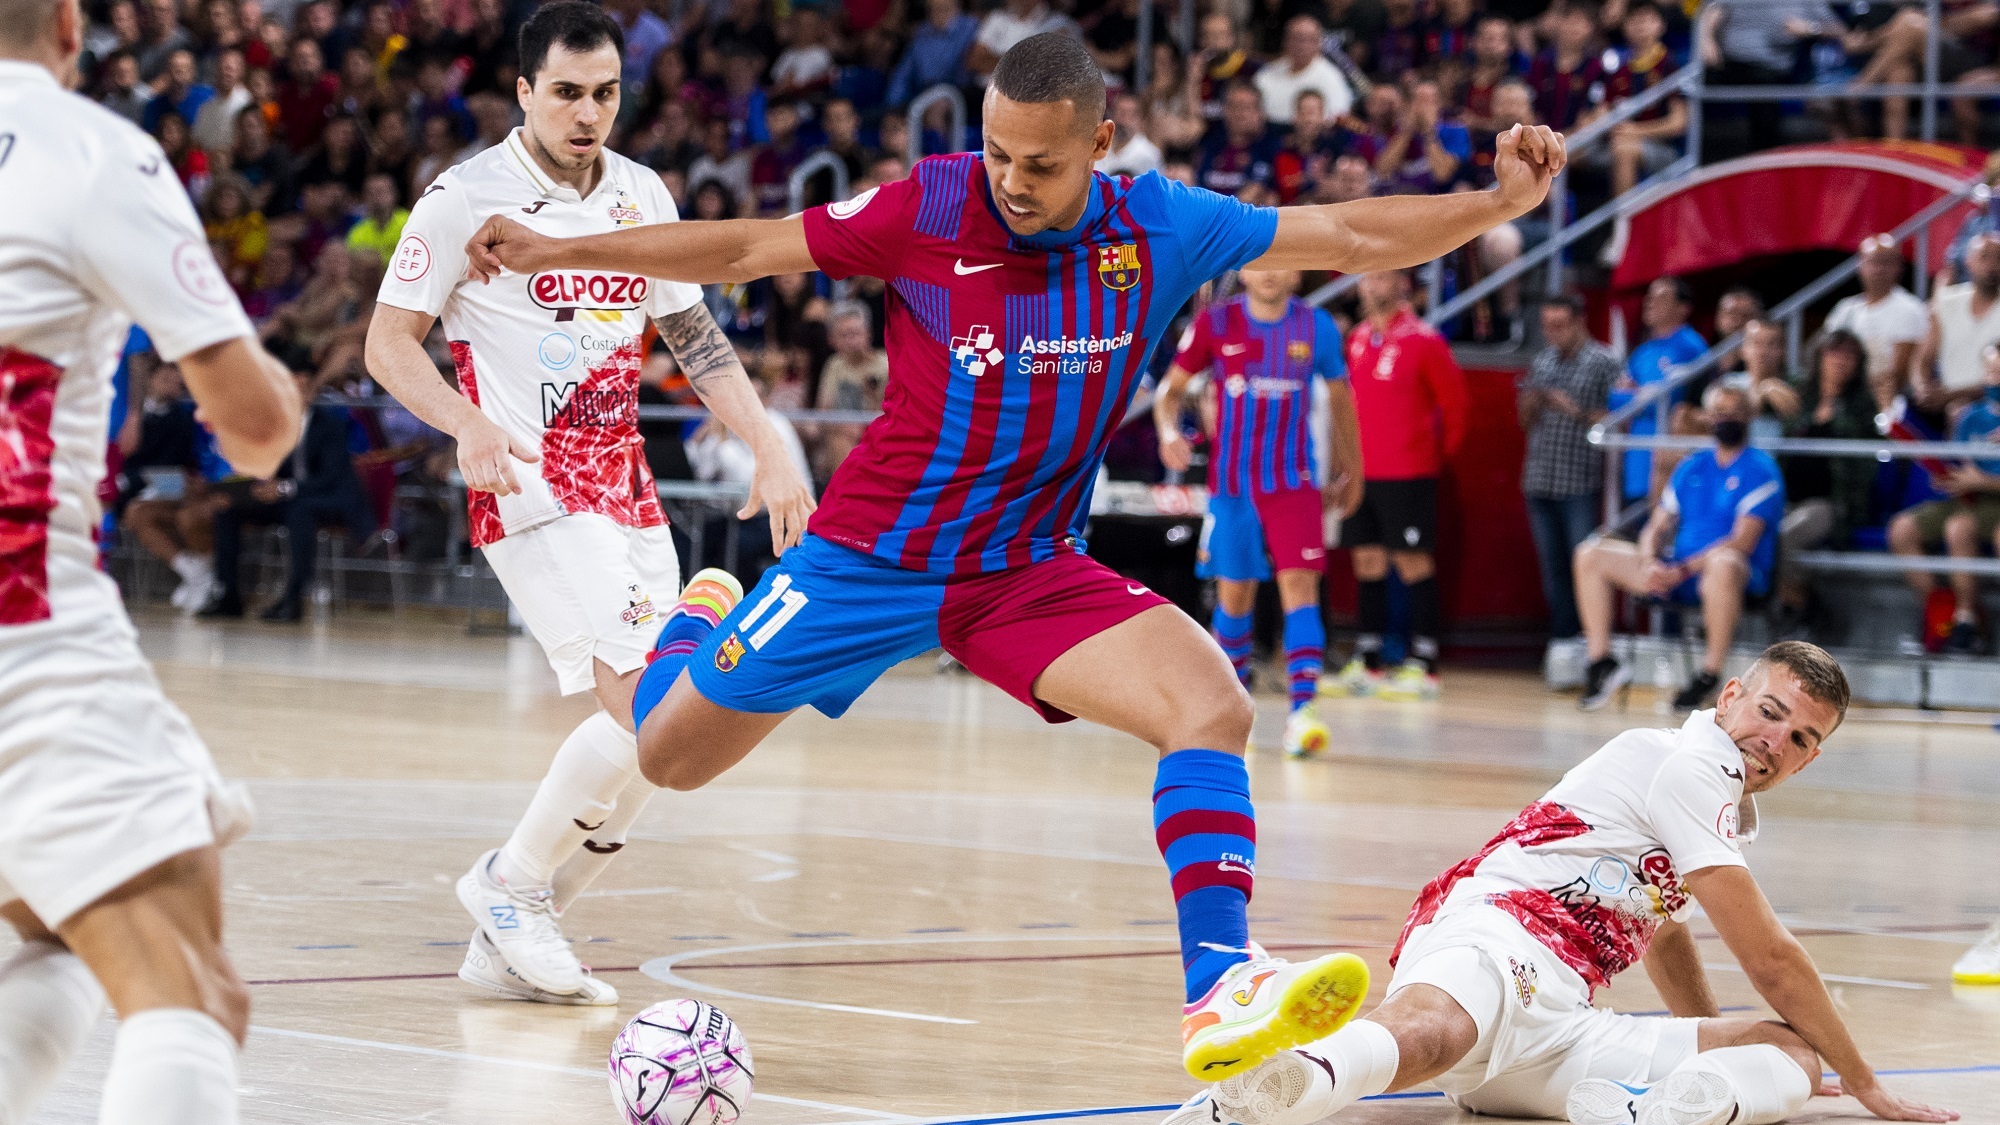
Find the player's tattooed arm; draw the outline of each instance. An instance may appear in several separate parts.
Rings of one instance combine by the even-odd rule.
[[[799,541],[815,505],[810,484],[795,465],[792,450],[797,440],[787,443],[772,420],[731,345],[704,305],[698,302],[686,310],[654,319],[662,338],[698,396],[716,419],[751,447],[756,465],[749,496],[737,518],[748,519],[761,508],[768,510],[773,540],[779,554]]]
[[[733,348],[703,303],[698,303],[685,310],[656,318],[655,322],[661,337],[692,386],[705,401],[708,397],[708,391],[734,376],[748,381]]]

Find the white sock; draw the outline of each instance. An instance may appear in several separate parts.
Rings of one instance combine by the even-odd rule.
[[[1729,1082],[1735,1091],[1738,1109],[1732,1125],[1773,1125],[1799,1112],[1809,1101],[1816,1084],[1786,1051],[1769,1043],[1722,1048],[1701,1053],[1676,1068],[1676,1072],[1705,1071],[1719,1075]]]
[[[1311,1067],[1312,1084],[1288,1114],[1270,1125],[1309,1125],[1364,1098],[1385,1092],[1393,1082],[1400,1064],[1400,1048],[1392,1033],[1384,1025],[1359,1018],[1328,1037],[1294,1051],[1311,1061],[1325,1064]]]
[[[635,774],[616,799],[615,807],[599,829],[588,834],[578,850],[557,869],[554,876],[554,905],[558,913],[562,913],[593,884],[625,844],[630,829],[659,789],[646,780],[643,774]]]
[[[512,886],[548,887],[558,867],[576,853],[590,833],[601,829],[608,821],[621,792],[639,770],[635,735],[621,727],[607,712],[599,711],[580,723],[562,744],[521,821],[494,861],[493,874]]]
[[[237,1043],[219,1023],[203,1011],[187,1009],[148,1009],[123,1020],[118,1032],[99,1116],[99,1125],[235,1125],[238,1119],[236,1084]]]
[[[0,966],[0,1125],[20,1125],[60,1074],[105,1008],[104,992],[90,972],[77,957],[57,944],[29,940]]]

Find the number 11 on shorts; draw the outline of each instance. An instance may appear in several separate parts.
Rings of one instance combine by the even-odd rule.
[[[739,633],[745,633],[748,644],[754,650],[759,650],[777,634],[810,600],[802,591],[792,589],[791,575],[781,574],[775,578],[769,591],[736,627]],[[748,632],[772,606],[774,602],[782,603],[781,607],[761,628]]]

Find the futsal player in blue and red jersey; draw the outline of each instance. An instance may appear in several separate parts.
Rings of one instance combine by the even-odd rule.
[[[1366,964],[1346,953],[1289,965],[1250,943],[1246,912],[1254,874],[1255,824],[1243,759],[1254,710],[1227,660],[1201,627],[1162,598],[1087,558],[1080,535],[1098,465],[1154,348],[1195,289],[1229,268],[1372,270],[1427,262],[1539,204],[1565,159],[1561,137],[1545,129],[1515,129],[1499,138],[1492,191],[1271,210],[1257,208],[1149,173],[1135,180],[1094,173],[1112,140],[1101,73],[1077,40],[1057,32],[1023,39],[1000,60],[983,105],[983,152],[926,159],[904,180],[790,218],[646,225],[603,236],[553,240],[495,214],[466,247],[475,275],[592,267],[697,283],[723,283],[818,269],[837,279],[864,273],[885,279],[890,373],[883,412],[835,474],[807,528],[783,528],[781,563],[690,653],[660,657],[643,676],[634,706],[643,773],[656,784],[693,790],[732,766],[800,705],[835,716],[893,664],[937,646],[1054,722],[1081,717],[1144,739],[1162,753],[1154,794],[1156,837],[1173,878],[1186,977],[1182,1059],[1192,1075],[1218,1081],[1348,1021],[1366,993]],[[699,620],[680,614],[668,625],[680,650]]]
[[[1217,604],[1210,630],[1246,687],[1250,685],[1253,613],[1257,586],[1275,574],[1281,603],[1291,710],[1284,734],[1285,750],[1294,757],[1324,750],[1330,735],[1317,712],[1315,693],[1322,668],[1325,633],[1320,607],[1320,583],[1326,564],[1323,510],[1338,509],[1343,516],[1357,507],[1362,480],[1357,424],[1342,354],[1342,338],[1332,316],[1297,299],[1297,271],[1242,271],[1243,294],[1208,306],[1192,323],[1154,401],[1162,459],[1170,469],[1186,470],[1192,455],[1180,427],[1185,388],[1198,373],[1208,375],[1215,418],[1208,470],[1208,508],[1197,572],[1217,582]],[[1323,494],[1314,429],[1326,435],[1331,445]],[[1323,424],[1314,427],[1314,414],[1324,410]]]

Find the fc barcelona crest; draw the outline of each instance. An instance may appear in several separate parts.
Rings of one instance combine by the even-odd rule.
[[[1295,339],[1288,344],[1288,358],[1295,362],[1305,362],[1311,359],[1311,345],[1305,341]]]
[[[738,636],[732,633],[716,650],[714,660],[715,668],[724,673],[734,670],[745,653],[745,648]]]
[[[1141,269],[1137,246],[1129,243],[1103,247],[1098,251],[1098,273],[1103,284],[1110,289],[1121,291],[1133,288],[1139,281]]]

